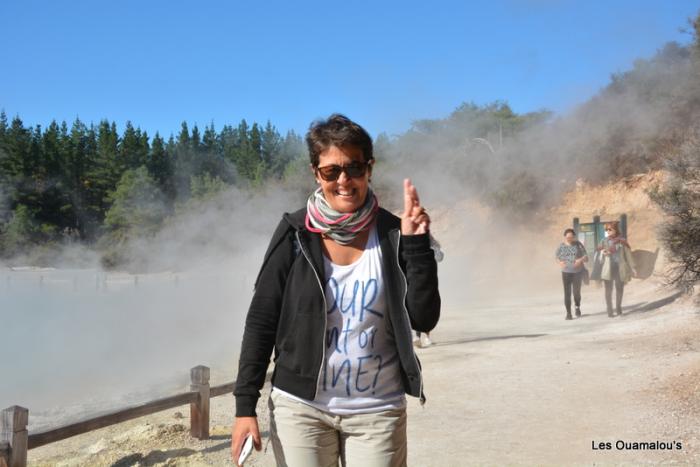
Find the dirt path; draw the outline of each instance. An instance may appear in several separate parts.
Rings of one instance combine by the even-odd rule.
[[[468,304],[443,310],[443,317],[433,336],[437,345],[417,351],[425,369],[426,407],[409,399],[409,466],[501,465],[506,464],[545,465],[578,464],[585,465],[663,463],[700,465],[700,316],[687,299],[657,290],[651,282],[629,285],[625,298],[624,316],[612,319],[605,316],[601,290],[592,286],[584,289],[584,317],[575,321],[564,321],[559,290],[527,299],[500,297],[497,302]],[[205,442],[194,441],[187,436],[188,412],[184,407],[30,451],[30,465],[229,465],[229,427],[232,420],[232,396],[222,396],[212,401],[212,439]],[[681,443],[682,450],[616,450],[616,441]],[[253,456],[249,465],[274,466],[271,449]],[[611,449],[592,449],[592,443],[611,443]],[[263,409],[259,418],[266,431],[267,415]],[[176,419],[176,410],[185,415]]]
[[[628,289],[626,314],[620,318],[608,319],[601,306],[602,290],[591,288],[584,293],[584,315],[580,320],[564,321],[558,296],[543,297],[525,304],[516,301],[487,308],[447,311],[440,325],[439,344],[420,353],[425,367],[430,401],[424,410],[414,408],[410,428],[413,465],[459,465],[464,458],[468,464],[548,464],[577,463],[592,464],[629,462],[635,464],[673,459],[698,464],[698,429],[688,408],[700,409],[699,379],[700,361],[700,318],[689,305],[672,304],[662,307],[659,294],[647,286]],[[681,441],[683,451],[617,451],[614,445],[618,441]],[[684,409],[674,388],[688,387],[695,385],[694,399]],[[611,442],[612,450],[592,450],[592,442]],[[435,447],[430,455],[423,451],[428,442],[420,441],[427,433]]]

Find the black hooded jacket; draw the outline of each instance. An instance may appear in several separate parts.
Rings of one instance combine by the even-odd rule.
[[[256,416],[255,410],[273,349],[275,363],[272,379],[273,386],[305,399],[314,401],[325,355],[326,327],[325,278],[321,236],[307,230],[304,224],[306,208],[290,214],[285,214],[274,232],[256,281],[254,295],[247,315],[234,394],[236,398],[236,416]],[[434,328],[439,319],[441,302],[438,289],[437,266],[428,234],[401,236],[399,218],[380,207],[377,217],[377,229],[382,257],[382,267],[388,311],[388,331],[394,335],[400,362],[402,382],[406,393],[424,400],[420,365],[413,349],[411,328],[426,333]]]

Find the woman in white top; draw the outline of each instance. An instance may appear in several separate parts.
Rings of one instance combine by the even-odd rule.
[[[247,316],[236,385],[236,420],[233,428],[232,453],[235,460],[246,437],[250,434],[259,450],[260,437],[255,408],[273,349],[275,362],[269,406],[271,414],[270,434],[277,465],[309,467],[334,465],[367,466],[406,466],[406,393],[425,401],[420,365],[412,346],[412,329],[428,333],[439,320],[440,298],[437,286],[437,268],[429,237],[430,218],[420,203],[416,189],[407,178],[404,182],[404,210],[400,219],[380,207],[369,183],[373,165],[372,141],[365,129],[338,113],[312,125],[307,136],[312,171],[319,186],[308,199],[306,208],[284,216],[272,238],[256,283],[256,290]]]

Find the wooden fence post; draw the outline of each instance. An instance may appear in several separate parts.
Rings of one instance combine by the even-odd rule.
[[[0,441],[0,467],[8,467],[9,463],[9,456],[10,450],[9,443],[5,441]]]
[[[9,452],[8,467],[26,467],[27,462],[28,436],[27,426],[28,422],[28,409],[17,406],[13,406],[3,410],[0,419],[0,445],[6,442],[9,446]]]
[[[210,398],[210,387],[209,383],[210,375],[210,368],[200,365],[190,369],[191,379],[191,390],[199,393],[198,401],[190,403],[190,417],[191,427],[190,432],[192,436],[200,440],[209,439]]]

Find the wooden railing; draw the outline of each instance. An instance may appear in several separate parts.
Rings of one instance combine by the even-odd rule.
[[[26,408],[15,406],[4,409],[1,414],[0,423],[0,467],[25,467],[27,462],[27,451],[54,442],[133,419],[190,403],[190,435],[200,440],[209,439],[209,428],[210,398],[232,393],[235,382],[228,383],[212,387],[209,386],[210,368],[201,365],[190,369],[191,385],[189,391],[76,422],[42,431],[29,433],[27,429],[29,412]]]

